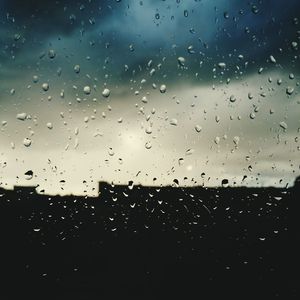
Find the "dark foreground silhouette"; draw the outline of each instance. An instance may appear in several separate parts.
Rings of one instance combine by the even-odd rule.
[[[293,188],[187,188],[127,186],[113,186],[100,182],[100,198],[68,196],[62,197],[36,194],[34,189],[18,187],[14,191],[0,190],[0,276],[0,299],[71,299],[209,299],[299,299],[299,216],[300,187],[298,177]]]

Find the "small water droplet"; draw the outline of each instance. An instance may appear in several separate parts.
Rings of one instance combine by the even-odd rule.
[[[27,180],[31,180],[33,177],[33,171],[31,170],[29,170],[26,172],[25,172],[24,176],[25,174],[25,179]]]
[[[160,87],[160,91],[161,93],[165,93],[167,89],[166,85],[162,84]]]
[[[150,141],[149,141],[145,143],[145,148],[147,149],[151,149],[152,147],[152,145]]]
[[[28,138],[26,138],[23,140],[23,144],[26,148],[27,147],[31,146],[32,142],[32,140]]]
[[[183,57],[178,57],[177,59],[178,63],[180,66],[184,66],[185,64],[185,58]]]
[[[48,51],[48,56],[50,59],[54,59],[56,55],[55,50],[51,49]]]
[[[202,131],[202,127],[200,125],[196,125],[195,127],[195,131],[199,133]]]
[[[86,95],[89,95],[91,92],[91,88],[89,86],[85,86],[83,90]]]
[[[79,72],[80,74],[80,65],[75,65],[74,68],[74,72],[78,74]]]
[[[49,84],[48,83],[44,83],[42,84],[42,88],[44,91],[48,91],[49,89]]]
[[[172,118],[170,121],[170,125],[177,126],[178,122],[176,118]]]

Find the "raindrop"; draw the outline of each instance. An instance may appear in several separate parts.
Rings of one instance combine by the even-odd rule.
[[[49,84],[48,83],[44,83],[42,84],[42,88],[44,91],[48,91],[49,89]]]
[[[225,69],[226,67],[226,63],[222,62],[220,62],[219,61],[218,66],[220,69]]]
[[[292,95],[294,91],[294,88],[290,87],[287,87],[286,90],[286,94],[288,95]]]
[[[177,126],[178,122],[177,119],[173,118],[170,120],[170,125]]]
[[[152,147],[152,145],[150,141],[149,141],[145,143],[145,148],[147,149],[151,149]]]
[[[228,187],[229,186],[229,182],[228,179],[223,179],[221,182],[222,187]]]
[[[182,166],[184,163],[184,158],[179,158],[178,161],[179,166]]]
[[[230,101],[230,102],[234,103],[236,101],[236,97],[233,95],[231,95],[229,99]]]
[[[160,91],[161,93],[165,93],[167,88],[166,89],[166,85],[162,84],[160,87]]]
[[[276,60],[273,55],[270,55],[270,61],[275,64],[276,62]]]
[[[54,59],[56,55],[55,51],[52,49],[48,51],[48,56],[50,59]]]
[[[108,153],[111,157],[112,156],[115,154],[112,148],[110,147],[108,151]]]
[[[184,66],[185,62],[185,58],[183,57],[178,57],[177,59],[178,63],[180,66]]]
[[[283,121],[281,122],[279,123],[281,124],[279,124],[281,128],[283,128],[285,131],[288,127],[287,124]]]
[[[217,144],[219,144],[220,140],[220,137],[216,136],[218,137],[215,137],[214,142]]]
[[[21,113],[17,114],[16,118],[19,120],[24,121],[26,120],[27,116],[28,115],[24,112],[25,113]]]
[[[83,90],[86,95],[89,95],[91,92],[91,88],[89,86],[85,86]]]
[[[134,183],[131,179],[128,183],[128,187],[131,191],[132,190],[134,186]]]
[[[110,90],[107,88],[105,88],[102,92],[102,96],[106,98],[110,96]]]
[[[29,170],[26,172],[25,172],[24,176],[25,174],[25,179],[27,180],[31,180],[33,177],[33,171],[31,170]]]
[[[196,125],[195,127],[195,131],[199,133],[202,131],[202,127],[200,125]]]
[[[259,10],[256,5],[253,5],[251,11],[255,14],[256,14],[260,11]]]
[[[190,155],[194,153],[196,151],[193,149],[187,149],[185,154],[188,155]]]
[[[195,52],[192,45],[190,45],[190,47],[189,45],[187,49],[188,53],[192,54],[196,53]]]
[[[251,112],[249,116],[250,116],[250,119],[254,119],[256,116],[254,112]]]
[[[146,128],[145,131],[147,134],[151,134],[152,132],[152,126],[151,128],[150,126]]]
[[[292,48],[295,50],[297,50],[298,44],[297,42],[293,41],[291,44]]]
[[[80,65],[75,65],[74,68],[74,72],[78,74],[80,71]]]
[[[239,144],[240,138],[237,136],[236,135],[233,139],[234,144],[237,145]]]
[[[26,138],[23,140],[23,144],[26,148],[27,147],[31,146],[32,141],[30,140],[32,139]]]

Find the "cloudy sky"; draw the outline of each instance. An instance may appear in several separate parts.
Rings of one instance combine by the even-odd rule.
[[[228,178],[231,185],[266,185],[283,186],[293,183],[294,177],[300,174],[300,122],[299,65],[300,22],[297,18],[300,4],[297,0],[276,1],[210,0],[132,0],[42,1],[0,0],[0,186],[10,188],[14,185],[38,185],[38,191],[66,194],[70,193],[96,195],[99,180],[126,183],[130,180],[147,185],[170,184],[177,178],[180,185],[219,185],[222,178]]]

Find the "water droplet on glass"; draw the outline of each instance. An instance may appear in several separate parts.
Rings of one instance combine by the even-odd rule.
[[[202,127],[200,125],[196,125],[195,127],[195,131],[199,133],[202,131]]]
[[[39,79],[37,75],[34,75],[33,78],[33,82],[36,83],[37,83]]]
[[[285,131],[288,127],[287,124],[283,121],[281,122],[279,123],[281,124],[279,124],[281,128],[283,128]]]
[[[161,93],[165,93],[167,88],[166,89],[166,85],[162,84],[160,87],[160,91]]]
[[[230,102],[234,103],[236,101],[236,97],[233,95],[231,95],[229,99],[230,101]]]
[[[273,55],[270,55],[270,61],[275,64],[276,62],[276,60]]]
[[[173,118],[170,120],[170,125],[177,126],[178,122],[177,119]]]
[[[105,88],[102,92],[102,96],[106,98],[110,96],[110,90],[107,88]]]
[[[220,69],[225,69],[226,67],[226,63],[222,62],[220,62],[219,61],[218,66]]]
[[[297,50],[298,44],[297,42],[293,41],[291,44],[292,48],[295,50]]]
[[[32,141],[30,140],[32,139],[26,138],[23,140],[23,144],[26,148],[27,147],[31,146]]]
[[[132,190],[134,186],[134,183],[131,179],[128,183],[128,186],[129,190]]]
[[[50,59],[54,59],[56,55],[55,51],[52,49],[48,51],[48,56]]]
[[[234,144],[237,145],[239,144],[240,138],[237,136],[236,135],[233,139]]]
[[[184,158],[179,158],[178,161],[179,166],[182,166],[184,163]]]
[[[192,45],[190,45],[190,47],[189,45],[187,49],[188,53],[193,54],[195,54],[195,50],[194,50]]]
[[[151,149],[152,147],[152,145],[150,141],[149,141],[145,143],[145,148],[147,149]]]
[[[151,134],[152,132],[152,126],[151,128],[150,126],[146,128],[145,131],[147,134]]]
[[[42,84],[42,88],[44,91],[48,91],[49,89],[49,84],[48,83],[44,83]]]
[[[294,91],[294,88],[292,87],[287,87],[286,90],[286,94],[288,95],[292,95]]]
[[[115,154],[112,148],[110,147],[108,151],[108,153],[111,157],[112,156]]]
[[[91,88],[89,86],[85,86],[83,90],[86,95],[89,95],[91,92]]]
[[[249,116],[250,116],[250,119],[255,119],[256,116],[254,112],[251,112]]]
[[[27,116],[28,115],[24,112],[22,113],[17,114],[16,118],[19,120],[24,121],[26,120]]]
[[[178,63],[180,66],[184,66],[185,62],[185,58],[183,57],[179,57],[177,58],[178,62]]]
[[[78,74],[80,71],[80,65],[75,65],[74,68],[74,72]]]
[[[229,182],[228,179],[223,179],[221,182],[222,187],[228,187],[229,186]]]
[[[24,176],[25,174],[25,179],[27,180],[31,180],[33,177],[33,171],[31,170],[29,170],[26,172],[25,172]]]

